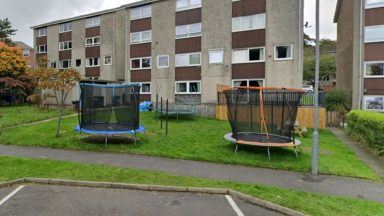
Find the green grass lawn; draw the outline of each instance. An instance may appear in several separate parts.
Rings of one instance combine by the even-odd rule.
[[[31,106],[13,106],[9,107],[0,107],[0,115],[2,115],[2,117],[0,117],[0,129],[6,127],[16,126],[22,124],[34,122],[43,120],[56,117],[58,114],[57,110],[39,109],[37,109]],[[74,112],[67,110],[63,113],[66,115]]]
[[[159,172],[153,172],[131,169],[124,169],[98,165],[86,165],[82,164],[48,160],[36,160],[8,157],[0,157],[0,181],[12,180],[29,177],[44,178],[52,178],[77,180],[100,181],[145,184],[168,185],[175,186],[198,187],[230,188],[262,199],[267,200],[310,215],[322,215],[326,216],[337,215],[344,215],[348,216],[355,215],[381,215],[384,211],[384,205],[379,203],[365,200],[323,195],[279,188],[267,186],[237,183],[229,181],[219,181],[200,178],[177,176]]]
[[[230,164],[236,164],[259,167],[297,171],[310,171],[312,139],[310,133],[307,138],[302,138],[303,146],[303,151],[297,159],[292,149],[272,149],[272,159],[268,160],[267,152],[265,148],[246,147],[241,147],[237,154],[234,153],[234,146],[226,142],[221,150],[220,145],[223,135],[230,131],[230,127],[227,121],[219,121],[212,119],[200,118],[196,120],[172,120],[169,125],[169,137],[165,136],[164,130],[160,131],[160,123],[156,123],[153,113],[145,113],[141,115],[141,123],[149,130],[144,134],[139,135],[138,145],[134,145],[126,140],[116,144],[109,143],[107,151],[140,154],[190,160],[208,161],[212,162]],[[105,151],[104,138],[97,139],[92,142],[80,142],[73,139],[73,129],[77,122],[77,117],[63,120],[63,132],[60,138],[55,138],[56,121],[21,128],[4,130],[0,137],[0,144],[12,144],[24,146],[36,146],[68,149],[98,151]],[[331,132],[325,130],[320,132],[320,171],[321,173],[364,178],[376,180],[380,178],[348,148],[337,139]]]

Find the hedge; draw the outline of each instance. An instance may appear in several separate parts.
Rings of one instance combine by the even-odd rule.
[[[373,112],[365,111],[355,110],[350,112],[347,116],[347,120],[348,126],[347,130],[350,135],[377,151],[380,155],[384,155],[384,114],[382,113]]]

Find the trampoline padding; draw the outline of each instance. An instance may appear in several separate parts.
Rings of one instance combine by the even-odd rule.
[[[142,133],[146,131],[145,127],[140,125],[138,129],[134,130],[133,131],[132,126],[127,127],[126,125],[110,124],[104,125],[104,127],[103,128],[103,124],[92,124],[94,125],[89,125],[85,127],[80,127],[78,124],[75,128],[75,132],[86,133],[84,134],[103,135],[124,135],[124,134],[128,135],[132,135],[136,133]],[[108,129],[113,128],[110,130]]]
[[[237,141],[237,144],[250,145],[260,146],[279,147],[289,147],[296,146],[296,144],[288,137],[281,136],[269,134],[269,139],[268,141],[267,134],[256,133],[248,132],[250,133],[245,132],[243,133],[239,133],[234,137]]]

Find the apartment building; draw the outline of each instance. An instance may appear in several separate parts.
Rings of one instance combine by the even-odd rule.
[[[348,90],[352,96],[353,108],[384,112],[384,0],[339,0],[337,6],[334,21],[337,25],[338,36],[337,51],[337,87]]]
[[[49,66],[61,69],[71,67],[80,71],[84,81],[103,82],[133,82],[142,84],[142,100],[155,100],[157,94],[173,103],[189,95],[202,104],[214,104],[217,100],[216,86],[219,84],[233,86],[273,86],[300,87],[302,80],[303,18],[303,0],[144,0],[113,9],[43,24],[33,27],[37,57],[48,56]],[[79,97],[75,89],[71,101]]]
[[[35,53],[33,48],[21,41],[14,41],[15,46],[21,49],[29,67],[35,67],[35,57],[36,59]]]

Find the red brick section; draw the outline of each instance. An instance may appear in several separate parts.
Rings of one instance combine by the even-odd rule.
[[[100,67],[86,67],[85,70],[85,76],[88,77],[99,77],[100,75]]]
[[[202,19],[202,15],[201,8],[198,8],[194,9],[188,10],[176,12],[176,18],[175,22],[176,26],[186,25],[191,24],[197,23],[201,23]]]
[[[235,17],[252,15],[266,12],[266,0],[240,0],[242,1],[237,1],[232,3],[232,16]]]
[[[384,7],[379,8],[367,9],[365,15],[365,26],[383,25],[384,25]]]
[[[197,52],[201,52],[201,37],[195,37],[193,38],[177,39],[175,49],[176,47],[176,54],[185,53]]]
[[[95,26],[97,27],[86,28],[85,32],[86,36],[86,38],[93,37],[101,36],[100,35],[100,26]]]
[[[264,79],[265,77],[265,63],[249,63],[245,64],[233,64],[232,67],[232,78],[235,79]]]
[[[46,45],[47,43],[47,36],[42,36],[44,37],[36,37],[36,45]]]
[[[86,47],[85,50],[85,55],[87,58],[90,57],[100,57],[100,46],[97,46],[93,47]]]
[[[265,46],[265,31],[266,30],[262,29],[260,30],[256,30],[240,32],[234,32],[232,35],[232,47],[235,48],[247,48],[254,47]]]
[[[175,70],[175,77],[176,81],[188,81],[201,80],[201,67],[199,66],[195,66],[193,67],[177,67]]]
[[[151,30],[151,19],[150,17],[148,18],[140,19],[136,20],[132,20],[130,26],[130,32],[139,32],[144,31]]]
[[[140,102],[148,101],[151,101],[151,94],[142,94],[139,96]]]
[[[59,60],[65,60],[72,59],[72,55],[70,54],[72,54],[71,50],[66,50],[64,51],[59,51]]]
[[[151,80],[151,71],[150,69],[148,70],[132,70],[131,73],[131,82],[150,82]]]
[[[384,78],[366,78],[364,81],[365,96],[366,95],[384,95]]]
[[[59,33],[59,42],[70,41],[72,40],[72,32],[67,32],[63,33]]]
[[[130,58],[146,57],[150,57],[151,55],[151,43],[147,43],[143,44],[134,44],[130,46]]]

